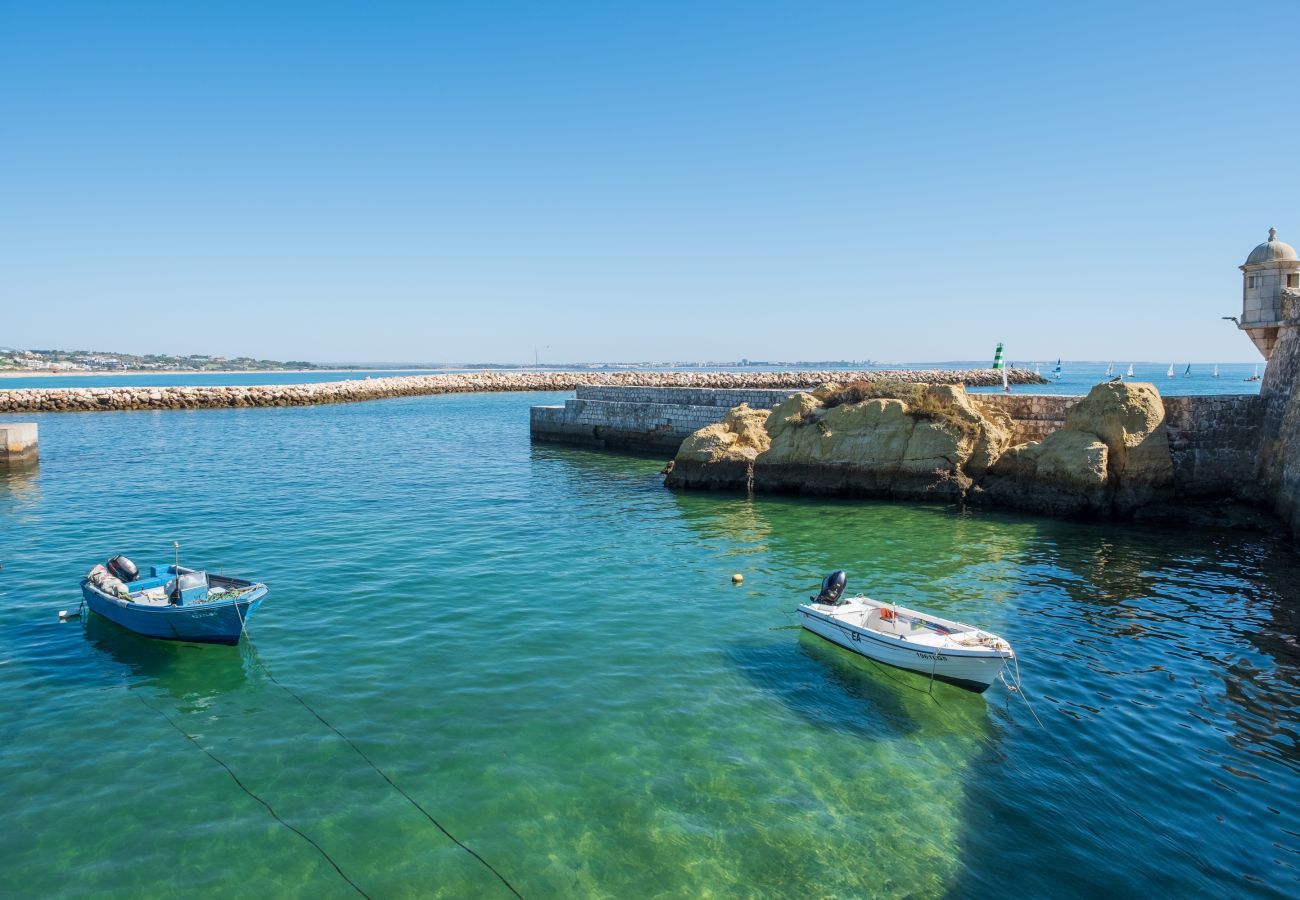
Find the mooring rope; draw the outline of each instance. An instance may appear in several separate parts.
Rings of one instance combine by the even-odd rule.
[[[1070,751],[1041,720],[1035,712],[1021,683],[1017,656],[1015,662],[1014,685],[1007,683],[1004,673],[1006,663],[998,675],[1011,694],[1018,694],[1024,701],[1032,717],[1042,731],[1057,748],[1061,759],[1081,773],[1086,774],[1094,774],[1086,765],[1075,759]],[[1146,825],[1173,849],[1193,863],[1203,874],[1215,874],[1200,858],[1188,850],[1165,829],[1130,804],[1108,792],[1103,791],[1103,795],[1113,804],[1130,813]]]
[[[178,732],[215,762],[222,767],[241,790],[264,807],[271,816],[280,824],[293,832],[313,847],[357,893],[368,900],[373,899],[346,874],[339,864],[310,836],[281,817],[267,801],[247,787],[230,767],[178,724],[160,708],[150,703],[140,694],[133,695],[147,707],[160,715]]]
[[[257,663],[271,681],[291,696],[319,721],[342,739],[382,778],[441,832],[456,845],[474,858],[500,881],[513,896],[522,900],[522,895],[504,875],[481,855],[458,838],[409,794],[399,786],[381,769],[372,760],[359,746],[319,713],[298,694],[276,678],[261,657],[250,638],[248,644]]]

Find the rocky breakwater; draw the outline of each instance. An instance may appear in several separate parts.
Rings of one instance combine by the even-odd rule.
[[[685,440],[667,472],[666,485],[676,488],[723,488],[810,494],[960,501],[994,504],[1043,513],[1101,518],[1167,517],[1175,497],[1174,474],[1162,400],[1153,384],[1100,384],[1069,411],[1064,426],[1041,441],[1010,446],[1015,423],[998,406],[980,403],[960,386],[876,384],[824,385],[812,393],[796,393],[770,411],[737,407],[719,424],[704,428]]]
[[[1000,375],[990,370],[927,371],[854,373],[784,371],[762,373],[630,371],[604,372],[495,372],[385,377],[299,384],[236,386],[37,388],[0,390],[0,413],[295,406],[351,402],[394,397],[455,393],[575,390],[579,384],[634,386],[713,388],[800,388],[838,378],[865,378],[893,381],[953,382],[979,386],[1000,383]],[[1045,383],[1041,377],[1025,370],[1012,370],[1014,383]]]

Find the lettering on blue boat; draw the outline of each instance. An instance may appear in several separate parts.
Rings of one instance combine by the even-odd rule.
[[[949,658],[940,654],[927,653],[916,651],[916,655],[921,658],[928,660],[947,661]]]

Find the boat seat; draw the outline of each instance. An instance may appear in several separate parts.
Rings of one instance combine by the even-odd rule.
[[[159,586],[139,592],[134,598],[135,602],[148,604],[161,605],[167,605],[169,602],[164,586]]]

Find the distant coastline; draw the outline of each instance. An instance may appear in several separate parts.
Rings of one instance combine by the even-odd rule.
[[[0,379],[11,378],[77,377],[164,376],[172,375],[195,376],[213,376],[265,374],[339,374],[356,372],[362,374],[369,371],[383,371],[374,369],[334,368],[315,368],[311,369],[287,368],[281,369],[164,370],[154,369],[91,370],[8,370],[0,371]]]

